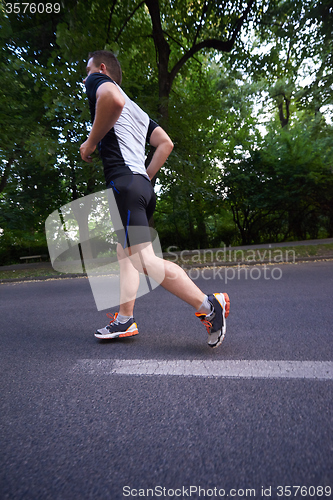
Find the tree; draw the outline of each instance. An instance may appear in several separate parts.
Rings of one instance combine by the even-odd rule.
[[[244,245],[269,241],[284,241],[288,239],[297,239],[318,238],[321,232],[326,235],[332,235],[333,185],[332,171],[333,151],[330,139],[332,128],[322,124],[319,130],[317,125],[306,118],[289,130],[272,129],[265,138],[260,149],[251,151],[251,157],[237,162],[229,162],[226,168],[225,186],[227,186],[228,201]]]
[[[218,2],[210,2],[205,0],[202,4],[182,1],[164,2],[163,7],[164,19],[174,21],[170,23],[162,22],[160,7],[158,0],[145,0],[152,22],[152,35],[157,55],[160,105],[159,111],[165,124],[168,120],[168,102],[173,82],[175,78],[186,62],[196,54],[206,49],[212,49],[222,52],[227,52],[231,51],[242,28],[249,15],[254,4],[254,0],[250,0],[246,3],[242,1],[233,2],[222,5]],[[178,19],[172,16],[172,12],[179,13]]]
[[[314,150],[331,137],[331,128],[321,120],[325,105],[330,104],[332,37],[329,20],[330,6],[328,0],[321,0],[315,5],[310,2],[266,0],[257,5],[251,0],[226,1],[206,0],[195,2],[188,0],[87,0],[83,2],[69,0],[56,15],[31,14],[6,16],[1,9],[0,62],[2,73],[0,92],[3,104],[0,119],[2,142],[0,170],[0,202],[2,210],[0,247],[5,234],[12,235],[15,219],[23,224],[21,206],[25,208],[24,227],[37,237],[41,230],[41,221],[48,211],[72,200],[101,189],[103,182],[101,164],[97,158],[89,165],[80,160],[79,145],[86,138],[90,121],[82,80],[85,70],[85,60],[89,51],[104,48],[112,49],[119,57],[123,70],[123,87],[126,93],[167,129],[177,146],[158,179],[159,199],[155,222],[164,242],[169,245],[175,237],[180,247],[203,247],[236,241],[236,229],[231,227],[232,210],[238,210],[239,228],[243,223],[239,205],[231,205],[232,196],[244,185],[242,194],[256,202],[251,205],[257,221],[243,238],[260,239],[294,234],[296,226],[308,225],[311,217],[313,227],[332,227],[330,183],[324,181],[329,175],[329,158],[321,166]],[[294,152],[307,137],[304,130],[306,126],[314,145],[308,154],[313,160],[311,167],[300,167],[300,177],[307,188],[297,190],[295,176],[288,194],[299,193],[299,223],[292,222],[292,204],[280,210],[281,218],[269,203],[267,189],[268,185],[284,199],[280,179],[288,180],[287,174],[278,173],[280,151],[289,142]],[[266,112],[273,102],[277,117],[266,120],[268,135],[264,141],[256,124],[254,110],[256,94],[268,90],[271,96],[264,104]],[[313,58],[316,75],[303,89],[299,78],[306,73],[305,59]],[[311,211],[302,210],[302,196],[311,204]],[[51,180],[48,200],[42,189]],[[319,184],[325,193],[322,201],[317,197]],[[290,139],[276,131],[281,128],[290,134]],[[251,49],[256,42],[261,50],[256,53]],[[246,176],[253,180],[252,184],[243,184]],[[318,183],[310,182],[313,174]]]
[[[252,39],[248,41],[247,50],[248,57],[243,58],[242,65],[245,70],[251,72],[253,79],[260,82],[277,109],[278,117],[282,127],[288,126],[293,115],[298,110],[306,108],[310,114],[319,113],[322,107],[333,104],[331,86],[333,82],[332,71],[332,18],[333,12],[330,0],[320,0],[315,3],[310,0],[283,1],[275,0],[270,2],[270,7],[263,15],[260,21],[255,27]]]

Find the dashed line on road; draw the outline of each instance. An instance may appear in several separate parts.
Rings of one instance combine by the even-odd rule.
[[[279,379],[283,378],[296,379],[329,380],[333,380],[333,361],[316,361],[254,360],[170,360],[148,359],[82,359],[77,361],[74,370],[94,375],[112,375],[169,376],[199,377],[246,378],[268,378]]]

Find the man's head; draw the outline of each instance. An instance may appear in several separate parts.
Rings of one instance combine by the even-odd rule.
[[[119,62],[113,53],[109,51],[105,50],[100,50],[98,51],[91,52],[88,54],[87,73],[88,75],[95,72],[100,72],[108,75],[119,85],[121,85],[122,77],[122,72],[121,67]]]

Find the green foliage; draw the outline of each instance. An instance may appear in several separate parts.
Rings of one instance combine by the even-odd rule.
[[[332,192],[332,129],[327,118],[327,106],[332,105],[332,9],[330,0],[265,1],[258,4],[241,0],[225,4],[215,1],[194,2],[187,0],[134,1],[66,0],[58,14],[5,15],[4,9],[0,9],[0,97],[2,104],[0,111],[0,262],[29,253],[36,253],[35,244],[42,248],[45,243],[43,224],[48,215],[65,203],[103,188],[104,182],[101,162],[96,156],[92,164],[83,163],[79,155],[79,145],[84,141],[90,126],[90,119],[83,83],[88,52],[107,47],[115,52],[123,67],[123,90],[167,130],[175,144],[175,149],[158,179],[159,193],[155,224],[164,248],[173,245],[183,248],[204,248],[231,244],[333,235]]]
[[[316,2],[309,0],[284,1],[274,0],[263,14],[261,21],[255,26],[255,34],[248,38],[248,42],[241,63],[243,68],[251,74],[251,78],[261,83],[262,90],[266,91],[275,104],[275,110],[282,126],[286,126],[290,121],[292,113],[298,110],[304,109],[309,113],[315,113],[329,104],[332,118],[333,50],[332,27],[333,9],[331,0],[320,0]]]
[[[24,229],[20,230],[13,230],[7,229],[3,235],[0,235],[0,260],[1,266],[13,264],[20,262],[20,257],[32,255],[39,255],[46,256],[48,255],[47,244],[44,234],[40,233],[30,233]]]
[[[272,130],[266,137],[260,151],[252,150],[250,158],[237,162],[229,162],[226,168],[226,175],[223,183],[227,190],[229,204],[242,239],[242,244],[247,244],[291,239],[302,240],[324,236],[332,236],[333,202],[333,181],[332,174],[333,148],[329,138],[332,132],[332,128],[324,125],[320,131],[316,123],[301,121],[290,131],[280,130]]]

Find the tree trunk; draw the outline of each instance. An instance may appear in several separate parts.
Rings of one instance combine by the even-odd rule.
[[[284,96],[284,100],[278,105],[279,113],[279,117],[282,128],[286,127],[288,124],[289,123],[290,111],[289,106],[290,108],[290,100]],[[284,113],[284,104],[285,102],[285,107],[286,113]]]

